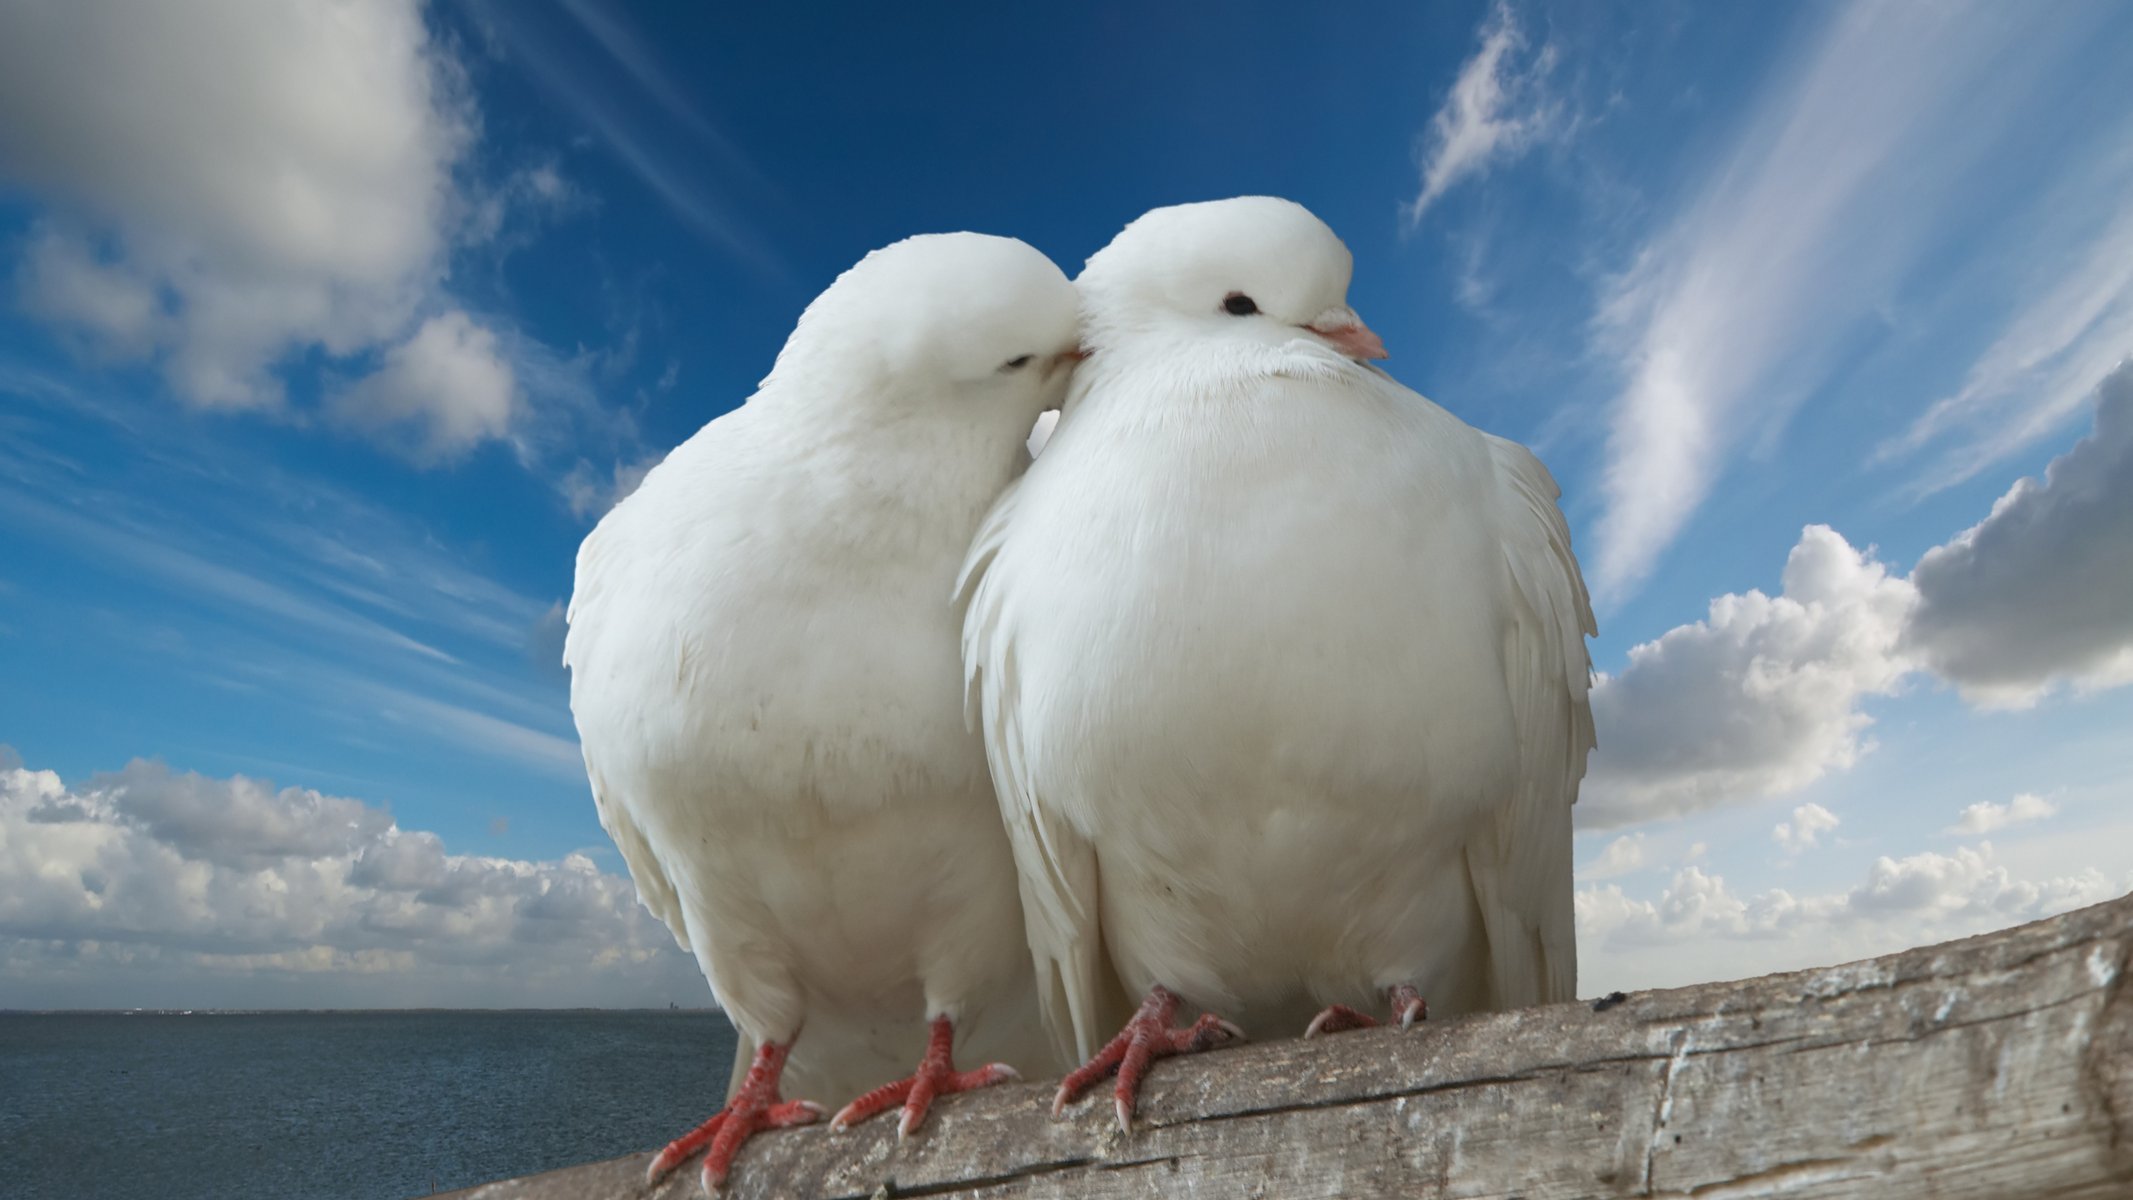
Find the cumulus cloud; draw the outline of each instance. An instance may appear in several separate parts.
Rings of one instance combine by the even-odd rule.
[[[1622,673],[1599,678],[1591,697],[1601,738],[1577,811],[1583,825],[1604,828],[1792,791],[1855,761],[1868,747],[1862,700],[1895,691],[1909,668],[1895,648],[1917,596],[1909,584],[1826,526],[1808,526],[1787,559],[1780,596],[1752,591],[1715,598],[1705,620],[1678,627],[1632,650]]]
[[[1835,815],[1819,804],[1810,803],[1794,808],[1790,819],[1773,827],[1773,838],[1787,854],[1798,854],[1816,846],[1821,836],[1836,829],[1840,823]]]
[[[475,248],[500,259],[546,217],[583,209],[587,199],[547,160],[482,177],[472,167],[480,120],[457,58],[426,27],[421,0],[209,0],[185,5],[122,0],[96,5],[14,5],[0,50],[0,181],[36,204],[13,278],[23,308],[101,357],[156,363],[176,396],[198,408],[282,412],[288,408],[285,368],[323,358],[334,372],[375,372],[330,394],[324,415],[334,427],[360,432],[426,466],[452,461],[483,441],[509,440],[529,467],[554,459],[552,444],[588,430],[597,444],[634,438],[567,376],[574,366],[496,319],[473,319],[446,286],[454,255]]]
[[[2042,481],[2023,478],[2001,497],[1985,520],[1923,556],[1912,574],[1921,601],[1905,637],[1905,644],[1974,703],[2008,707],[2028,706],[2062,683],[2089,690],[2133,681],[2133,491],[2133,360],[2120,365],[2097,387],[2094,430],[2049,464]]]
[[[1934,268],[1950,241],[1977,237],[1971,194],[1990,189],[2008,148],[2053,118],[2043,81],[2071,69],[2092,15],[2066,8],[2047,21],[2026,18],[2000,5],[1827,8],[1794,55],[1781,56],[1726,153],[1710,158],[1679,211],[1640,246],[1596,313],[1597,349],[1617,361],[1624,383],[1610,414],[1602,498],[1590,565],[1594,594],[1603,607],[1632,594],[1691,519],[1742,448],[1774,439],[1802,399],[1815,395],[1849,363],[1859,329],[1877,322]],[[2053,277],[2098,276],[2072,287],[2115,286],[2110,271],[2067,270],[2086,261],[2065,236],[2066,223],[2040,220],[2032,209],[2030,228],[2006,228],[2005,241],[2031,247]],[[2122,210],[2123,170],[2101,174],[2078,166],[2036,183],[2035,191],[2077,190],[2084,205]],[[2119,160],[2112,121],[2065,161]],[[2026,334],[2015,338],[2015,358],[2047,344]],[[2071,302],[2055,321],[2080,319],[2082,304]]]
[[[1656,899],[1635,899],[1614,883],[1585,887],[1576,894],[1576,912],[1585,986],[1588,991],[1669,986],[1834,963],[1986,932],[2110,899],[2133,886],[2133,877],[2114,880],[2095,868],[2040,880],[2020,880],[1999,862],[1990,843],[1942,854],[1928,851],[1901,858],[1877,857],[1859,884],[1837,892],[1799,896],[1778,888],[1742,899],[1721,878],[1692,865],[1681,868]]]
[[[2030,793],[2019,793],[2006,804],[1980,802],[1965,807],[1957,823],[1943,832],[1964,835],[1983,835],[2016,825],[2042,820],[2056,814],[2057,806],[2040,796]]]
[[[1926,553],[1909,576],[1899,576],[1825,526],[1809,526],[1789,555],[1779,597],[1754,591],[1715,598],[1706,617],[1634,648],[1620,674],[1599,677],[1591,697],[1601,740],[1577,812],[1582,828],[1609,828],[1792,792],[1853,763],[1871,747],[1863,701],[1896,692],[1914,672],[1953,684],[1974,707],[1997,708],[2030,706],[2061,686],[2085,693],[2133,682],[2133,503],[2133,361],[2120,365],[2096,389],[2096,427],[2036,478],[2017,481],[1982,522]],[[1794,853],[1812,843],[1812,832],[1789,828],[1778,840]],[[1983,812],[1958,827],[1964,832],[1988,832]]]
[[[1632,833],[1617,837],[1609,842],[1598,857],[1576,870],[1579,879],[1602,880],[1630,874],[1646,865],[1646,834]]]
[[[388,351],[379,370],[339,393],[331,403],[333,419],[380,437],[397,437],[400,448],[416,461],[433,462],[457,457],[482,441],[505,435],[520,399],[512,367],[500,357],[496,335],[463,312],[454,311],[427,320],[410,338]]]
[[[314,346],[342,355],[376,344],[399,331],[440,276],[455,199],[452,173],[473,138],[474,122],[451,63],[432,42],[415,0],[352,4],[315,0],[221,0],[180,6],[129,0],[114,4],[13,6],[0,58],[0,171],[65,213],[35,233],[20,281],[30,308],[124,354],[154,353],[181,394],[204,407],[249,408],[279,404],[282,393],[267,369],[286,355]]]
[[[543,862],[450,853],[436,834],[399,828],[388,812],[360,801],[241,777],[211,778],[142,761],[71,787],[52,771],[27,770],[0,754],[0,962],[7,962],[12,998],[52,995],[110,1006],[188,1005],[194,995],[273,995],[289,1002],[430,1004],[655,1003],[703,995],[692,964],[663,927],[640,909],[628,879],[604,871],[583,853]],[[97,981],[90,996],[66,990],[84,977]]]
[[[1552,44],[1532,48],[1508,5],[1499,0],[1479,32],[1480,46],[1461,69],[1446,100],[1432,118],[1423,146],[1420,190],[1402,209],[1408,228],[1418,225],[1429,208],[1456,184],[1484,174],[1500,162],[1511,159],[1556,130],[1560,123],[1559,108],[1544,86],[1558,56]]]

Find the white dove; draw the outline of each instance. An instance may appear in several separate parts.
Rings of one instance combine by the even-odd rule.
[[[1020,241],[967,233],[914,237],[870,254],[809,305],[757,393],[681,445],[590,533],[579,552],[566,649],[573,707],[596,805],[646,904],[696,956],[717,1000],[745,1037],[729,1104],[654,1160],[655,1179],[706,1142],[705,1188],[720,1186],[741,1143],[756,1130],[816,1120],[820,1106],[780,1099],[780,1086],[843,1098],[901,1071],[926,1019],[931,1037],[917,1073],[863,1097],[837,1116],[841,1126],[902,1102],[907,1134],[935,1096],[1015,1077],[1003,1063],[957,1074],[951,1040],[1041,1072],[1057,1065],[1033,993],[1011,849],[999,819],[979,737],[964,722],[952,591],[959,563],[987,506],[1028,460],[1022,445],[1036,415],[1061,398],[1077,342],[1076,292],[1054,263]]]
[[[1594,737],[1587,698],[1592,615],[1550,474],[1526,448],[1476,430],[1364,362],[1386,352],[1345,301],[1352,257],[1337,235],[1304,208],[1281,199],[1243,198],[1154,210],[1127,227],[1078,278],[1087,351],[1049,444],[988,515],[963,570],[965,669],[1021,875],[1025,915],[1047,1018],[1090,1062],[1062,1083],[1057,1106],[1114,1069],[1118,1120],[1128,1125],[1140,1076],[1153,1057],[1216,1045],[1239,1034],[1223,1017],[1319,1032],[1376,1023],[1357,1010],[1387,996],[1403,1025],[1424,1013],[1423,995],[1450,1014],[1570,998],[1575,983],[1570,812]],[[1097,1051],[1115,982],[1147,998],[1119,1036]],[[1190,1029],[1170,1028],[1181,999],[1204,1013]]]

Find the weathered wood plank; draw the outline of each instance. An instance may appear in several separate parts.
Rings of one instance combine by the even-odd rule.
[[[843,1134],[813,1128],[760,1136],[742,1154],[731,1183],[733,1200],[936,1196],[967,1200],[1176,1196],[1405,1198],[1744,1197],[2133,1197],[2133,991],[2123,984],[2133,956],[2133,896],[2032,925],[1845,966],[1640,994],[1601,1013],[1580,1002],[1305,1042],[1281,1040],[1160,1064],[1149,1078],[1131,1137],[1114,1129],[1106,1091],[1055,1123],[1043,1083],[943,1099],[921,1134],[899,1146],[888,1119]],[[642,1155],[454,1193],[463,1200],[599,1200],[696,1195],[693,1169],[647,1190]],[[647,1098],[687,1109],[686,1098]]]

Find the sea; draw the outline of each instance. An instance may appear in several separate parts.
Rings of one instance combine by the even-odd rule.
[[[698,1124],[721,1105],[735,1048],[731,1025],[716,1011],[523,1011],[0,1013],[0,1199],[18,1200],[400,1200],[653,1148]]]

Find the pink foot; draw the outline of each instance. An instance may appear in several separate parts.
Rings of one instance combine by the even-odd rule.
[[[778,1081],[791,1046],[765,1043],[759,1047],[743,1085],[723,1109],[694,1130],[668,1144],[650,1164],[646,1176],[648,1184],[662,1178],[707,1142],[711,1144],[702,1168],[702,1184],[708,1194],[721,1189],[740,1146],[756,1131],[814,1123],[825,1113],[822,1106],[806,1100],[784,1101],[779,1098]]]
[[[928,1048],[915,1075],[883,1085],[855,1099],[836,1114],[831,1123],[834,1129],[846,1129],[901,1103],[903,1110],[898,1129],[899,1140],[906,1137],[921,1124],[935,1096],[962,1092],[1020,1078],[1019,1073],[1005,1063],[994,1063],[966,1072],[955,1072],[952,1058],[953,1024],[947,1015],[932,1018]]]
[[[1376,1027],[1379,1023],[1376,1019],[1348,1006],[1335,1004],[1321,1011],[1309,1024],[1304,1034],[1305,1038],[1357,1029]],[[1387,989],[1393,1017],[1401,1028],[1410,1028],[1415,1021],[1427,1019],[1427,1004],[1412,984],[1400,984]]]
[[[1121,1032],[1083,1066],[1064,1077],[1052,1105],[1055,1118],[1063,1114],[1066,1105],[1097,1080],[1116,1071],[1115,1109],[1121,1130],[1128,1133],[1141,1079],[1153,1060],[1177,1054],[1195,1053],[1245,1039],[1241,1028],[1212,1014],[1203,1014],[1190,1028],[1171,1028],[1181,997],[1159,985],[1151,990],[1138,1011]]]

